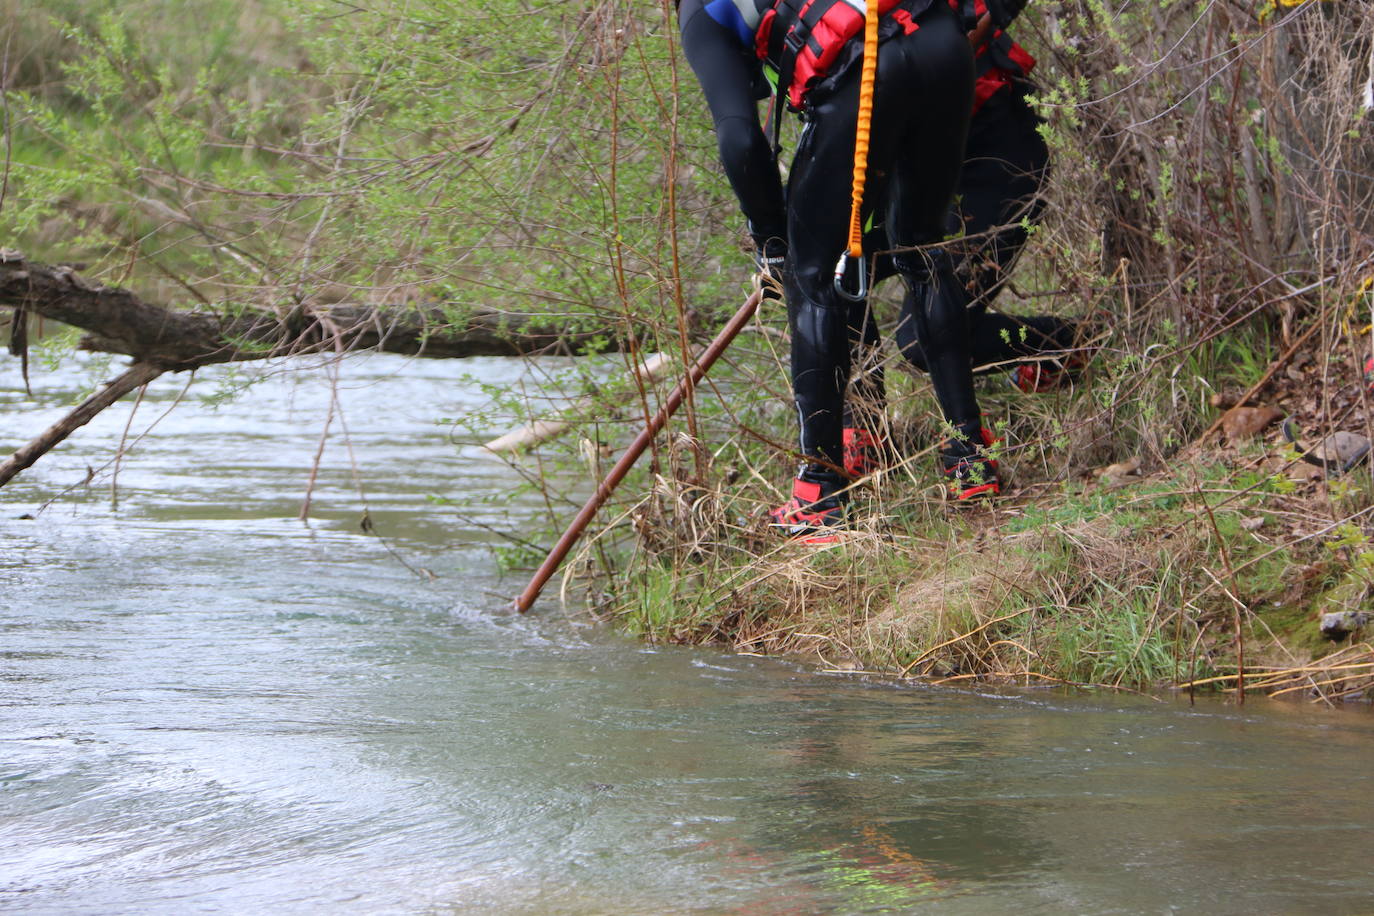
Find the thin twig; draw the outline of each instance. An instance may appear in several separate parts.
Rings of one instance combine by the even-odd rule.
[[[118,499],[117,480],[122,458],[126,451],[126,445],[130,429],[148,389],[148,384],[140,386],[138,395],[126,421],[114,459],[114,465],[110,480],[111,509],[118,509]]]

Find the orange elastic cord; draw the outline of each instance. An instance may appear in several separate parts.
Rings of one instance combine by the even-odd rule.
[[[874,89],[876,78],[878,46],[879,0],[868,0],[865,20],[864,43],[853,172],[850,227],[848,250],[851,257],[862,258],[862,206],[870,139]]]

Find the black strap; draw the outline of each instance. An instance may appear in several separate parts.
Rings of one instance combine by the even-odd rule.
[[[786,92],[780,80],[774,90],[771,100],[771,113],[769,119],[768,140],[772,153],[775,167],[780,163],[782,149],[781,134],[782,113],[786,107]]]

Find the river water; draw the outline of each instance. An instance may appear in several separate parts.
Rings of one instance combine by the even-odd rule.
[[[105,464],[130,417],[120,404],[0,492],[0,910],[27,913],[958,913],[1357,913],[1374,909],[1374,722],[1367,712],[1258,701],[1245,705],[1041,691],[955,690],[825,675],[797,664],[697,650],[654,649],[583,624],[546,599],[525,619],[503,609],[525,578],[498,574],[487,527],[519,532],[531,504],[504,500],[520,479],[435,420],[479,407],[485,397],[464,372],[501,384],[523,377],[516,361],[425,362],[375,356],[348,360],[339,390],[353,456],[335,419],[308,526],[295,519],[331,397],[321,369],[283,367],[216,410],[199,398],[222,387],[225,371],[206,373],[122,462],[114,507]],[[35,398],[23,397],[13,360],[0,361],[0,443],[7,451],[55,418],[86,381],[79,365],[35,374]],[[184,378],[155,382],[131,425],[134,437],[178,399]],[[359,528],[364,509],[386,541]]]

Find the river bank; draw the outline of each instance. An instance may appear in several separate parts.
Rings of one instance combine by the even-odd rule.
[[[976,681],[1268,693],[1329,701],[1367,699],[1374,684],[1374,654],[1362,629],[1374,564],[1367,533],[1371,488],[1367,470],[1336,477],[1298,459],[1275,426],[1242,441],[1201,445],[1175,461],[1148,465],[1135,457],[1051,483],[1033,464],[1043,443],[1007,443],[1002,458],[1012,483],[1007,496],[990,505],[952,508],[922,474],[928,459],[921,455],[872,478],[856,491],[851,531],[837,544],[816,548],[777,541],[746,496],[721,491],[705,494],[720,522],[709,544],[663,549],[607,614],[631,631],[653,642],[724,645],[748,653],[800,655],[837,670],[864,670],[949,684]]]

